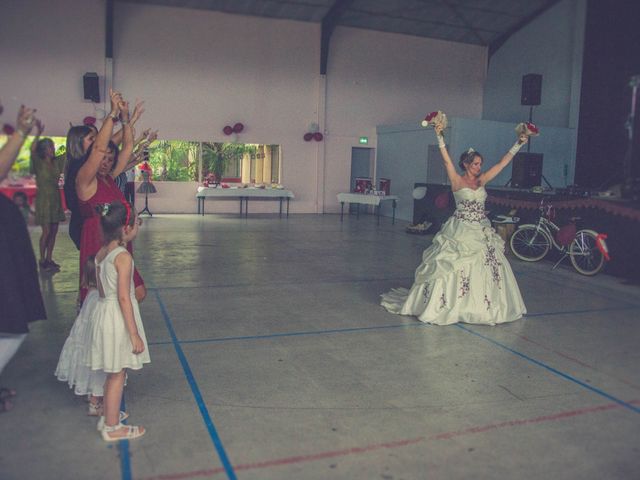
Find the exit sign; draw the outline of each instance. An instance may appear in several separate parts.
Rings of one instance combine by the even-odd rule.
[[[359,144],[368,144],[368,137],[365,137],[363,136],[359,138]]]

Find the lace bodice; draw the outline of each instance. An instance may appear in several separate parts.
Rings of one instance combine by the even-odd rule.
[[[485,201],[487,197],[487,193],[484,187],[482,186],[475,190],[465,187],[453,193],[456,204],[456,209],[453,215],[457,219],[468,222],[480,222],[486,218],[485,209]]]

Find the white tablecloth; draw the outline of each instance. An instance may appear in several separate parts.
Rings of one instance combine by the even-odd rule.
[[[398,200],[398,196],[392,195],[380,196],[374,195],[370,195],[355,193],[338,193],[337,196],[338,201],[342,203],[354,203],[372,205],[379,206],[382,201],[389,200]]]
[[[196,196],[197,198],[214,197],[252,197],[291,198],[295,198],[293,192],[289,190],[278,189],[241,188],[223,188],[219,187],[215,188],[205,187],[199,187]]]

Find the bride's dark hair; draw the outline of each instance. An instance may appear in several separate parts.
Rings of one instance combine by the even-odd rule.
[[[467,171],[467,166],[471,164],[476,156],[480,158],[481,161],[483,161],[483,156],[472,148],[461,154],[459,162],[459,166],[463,171]]]

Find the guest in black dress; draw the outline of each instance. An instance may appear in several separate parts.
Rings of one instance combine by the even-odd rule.
[[[36,261],[27,227],[23,216],[17,206],[5,196],[0,195],[0,266],[0,297],[2,312],[0,316],[0,374],[16,352],[28,333],[28,323],[45,318],[46,314],[39,285]],[[21,106],[19,112],[15,130],[0,151],[0,182],[7,176],[25,140],[26,135],[30,132],[36,121],[34,114],[35,110]],[[0,412],[4,412],[12,408],[11,397],[15,396],[15,390],[0,387]],[[3,109],[0,104],[0,114]]]

